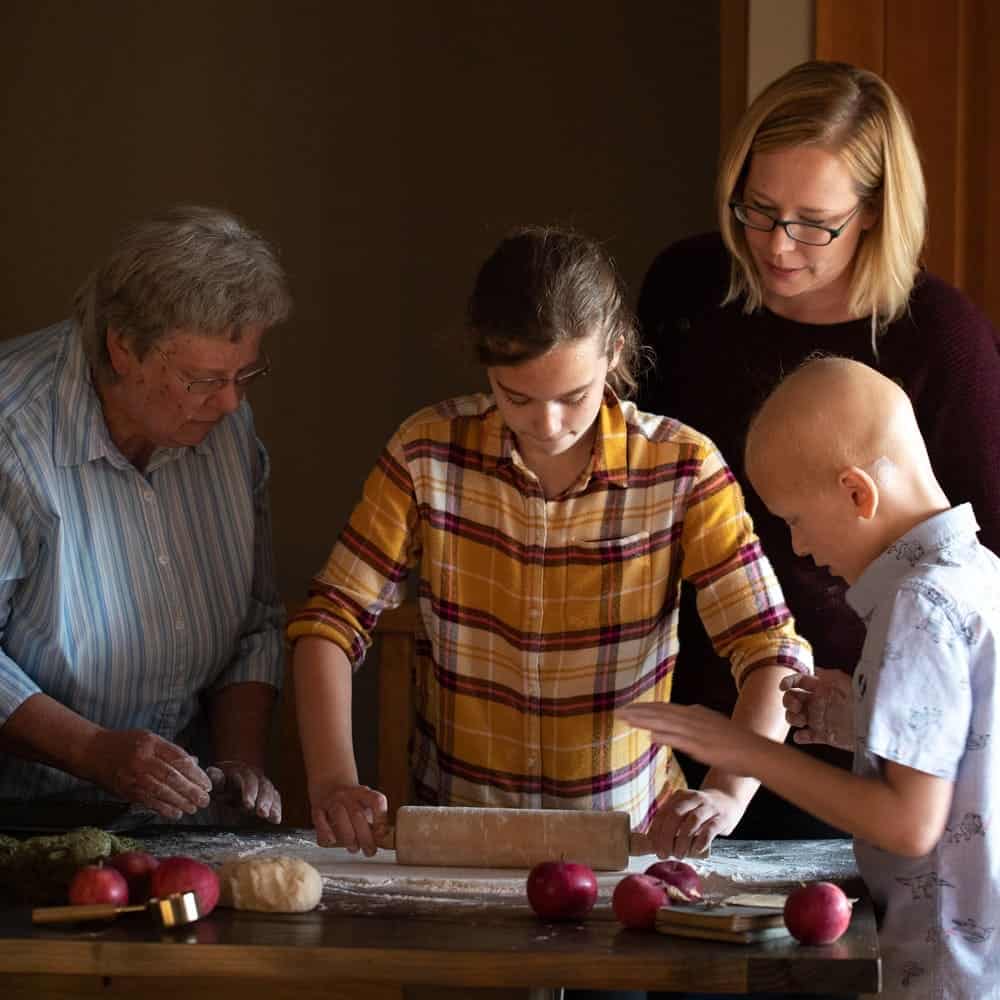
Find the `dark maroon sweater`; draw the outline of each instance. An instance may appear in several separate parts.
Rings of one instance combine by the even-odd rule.
[[[747,317],[736,304],[720,307],[729,281],[729,258],[718,233],[679,241],[656,258],[644,282],[638,309],[644,340],[657,351],[656,371],[645,382],[638,401],[641,408],[675,417],[713,438],[745,490],[747,504],[764,549],[773,564],[800,632],[813,644],[816,666],[853,670],[863,644],[864,626],[844,601],[845,584],[792,552],[788,528],[765,509],[744,475],[743,451],[748,420],[778,380],[816,350],[850,357],[875,367],[901,385],[911,398],[937,476],[952,505],[971,501],[981,528],[980,541],[1000,554],[1000,337],[985,316],[960,292],[934,276],[921,273],[912,294],[909,313],[878,336],[878,358],[873,354],[869,319],[826,325],[804,324],[780,317],[764,308]],[[726,662],[716,657],[700,624],[690,592],[683,599],[673,700],[731,710],[737,696]],[[831,831],[761,789],[735,836],[819,836]],[[824,748],[810,752],[843,766],[850,766],[850,756]],[[697,783],[703,771],[685,760],[685,773]]]

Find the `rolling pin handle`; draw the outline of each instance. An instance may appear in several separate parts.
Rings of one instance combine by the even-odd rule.
[[[629,835],[629,856],[642,856],[656,853],[651,841],[646,834],[638,832],[631,832]]]
[[[147,907],[143,905],[127,906],[105,903],[47,907],[32,909],[32,922],[37,924],[60,923],[105,919],[111,919],[122,913],[143,911]]]

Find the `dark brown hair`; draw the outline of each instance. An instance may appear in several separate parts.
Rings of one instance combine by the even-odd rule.
[[[611,258],[597,242],[575,232],[549,227],[530,227],[517,230],[503,240],[479,270],[467,308],[467,325],[474,338],[478,358],[485,366],[514,365],[540,357],[559,344],[597,334],[602,338],[606,356],[613,354],[620,337],[622,346],[617,366],[608,373],[608,383],[623,399],[635,391],[641,352],[635,320],[626,303],[624,290]]]

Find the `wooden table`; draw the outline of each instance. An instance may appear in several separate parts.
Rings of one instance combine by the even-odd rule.
[[[880,966],[872,907],[863,899],[856,907],[850,930],[835,945],[805,948],[790,939],[743,945],[691,940],[620,928],[603,899],[586,923],[545,925],[517,901],[501,913],[449,908],[407,916],[373,907],[374,916],[337,912],[335,904],[305,915],[270,915],[218,910],[193,926],[168,932],[154,928],[144,915],[122,917],[112,923],[40,928],[31,925],[29,907],[0,909],[0,972],[5,1000],[25,997],[124,996],[202,998],[239,997],[243,1000],[326,997],[377,1000],[403,997],[403,984],[434,986],[425,996],[447,996],[443,987],[487,987],[692,990],[738,994],[755,991],[836,992],[873,992],[879,989]],[[810,850],[800,842],[767,845],[779,856]],[[738,844],[716,846],[713,858],[742,849]]]

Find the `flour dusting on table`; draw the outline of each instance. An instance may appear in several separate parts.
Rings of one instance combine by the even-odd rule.
[[[230,859],[282,854],[296,856],[318,868],[323,881],[322,910],[350,915],[453,917],[457,911],[473,919],[531,913],[525,894],[526,871],[507,869],[441,868],[397,865],[393,851],[379,851],[372,859],[337,848],[319,848],[311,830],[209,831],[188,828],[182,831],[166,830],[143,839],[145,848],[159,857],[182,854],[216,865]],[[718,839],[707,859],[691,862],[702,877],[706,896],[715,899],[745,891],[787,892],[801,882],[824,880],[843,882],[857,877],[850,840],[788,841],[738,841]],[[627,872],[598,872],[598,900],[590,919],[613,919],[609,901],[615,886]],[[657,859],[653,855],[631,858],[628,872],[642,872]]]

